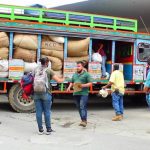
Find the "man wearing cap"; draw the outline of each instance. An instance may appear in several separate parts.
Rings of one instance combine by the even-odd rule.
[[[106,78],[107,77],[106,72],[106,65],[105,67],[106,63],[106,58],[107,60],[106,54],[104,50],[104,46],[103,43],[99,43],[98,45],[99,47],[98,51],[102,58],[101,66],[102,72],[102,77],[100,78]]]
[[[144,85],[144,90],[146,93],[146,100],[149,107],[150,107],[150,55],[147,60],[147,66],[148,64],[147,69],[147,76],[146,81]]]
[[[67,89],[68,93],[70,90],[72,86],[74,91],[73,94],[73,95],[76,101],[76,105],[79,111],[80,116],[81,120],[81,123],[78,125],[81,126],[86,127],[87,123],[87,104],[88,100],[89,88],[92,83],[90,74],[86,71],[85,72],[84,64],[81,60],[80,62],[77,62],[77,72],[75,73],[74,74],[68,88]]]
[[[124,78],[123,74],[119,69],[119,64],[114,64],[114,68],[109,80],[109,83],[106,85],[102,87],[102,89],[106,89],[107,87],[111,86],[112,96],[112,101],[113,107],[115,111],[116,114],[115,117],[112,118],[112,121],[121,121],[123,118],[123,113],[124,109],[123,104],[123,96],[125,91],[124,84]]]

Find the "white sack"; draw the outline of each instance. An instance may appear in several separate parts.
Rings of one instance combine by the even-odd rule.
[[[8,76],[8,72],[0,72],[0,78],[7,78]]]
[[[38,64],[34,62],[35,63],[31,63],[25,62],[24,71],[24,72],[28,72],[26,73],[31,72],[38,66]]]
[[[0,60],[0,72],[4,72],[8,71],[8,60]]]
[[[97,62],[102,62],[102,58],[100,54],[98,53],[93,53],[92,57],[92,61]]]

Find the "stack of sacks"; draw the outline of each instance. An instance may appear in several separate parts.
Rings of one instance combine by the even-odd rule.
[[[8,60],[0,60],[0,78],[4,78],[8,77]]]
[[[8,46],[9,48],[9,40],[8,35],[4,32],[0,32],[0,55],[1,59],[8,59],[9,51]]]
[[[42,40],[41,49],[42,57],[48,57],[51,62],[51,67],[54,72],[59,76],[62,76],[63,59],[64,51],[64,37],[60,37],[52,36],[48,35],[50,36],[42,36]]]
[[[91,38],[85,38],[87,39],[75,40],[69,40],[68,43],[68,56],[67,60],[70,61],[77,61],[75,62],[84,60],[88,61],[88,50],[90,39]]]
[[[36,60],[36,55],[38,46],[37,35],[21,34],[15,34],[14,39],[14,44],[15,48],[13,58],[17,59],[21,59],[25,61],[26,62],[35,62]]]

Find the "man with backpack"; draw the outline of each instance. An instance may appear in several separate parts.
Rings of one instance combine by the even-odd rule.
[[[42,134],[44,133],[44,130],[42,124],[42,112],[44,112],[44,116],[46,128],[46,133],[47,135],[51,133],[53,131],[51,128],[51,116],[50,111],[51,113],[52,96],[51,92],[50,83],[49,81],[52,79],[59,83],[63,82],[64,80],[64,78],[60,78],[56,75],[54,73],[51,69],[48,68],[49,59],[46,57],[40,59],[41,65],[36,68],[34,72],[34,81],[33,85],[34,93],[34,98],[36,113],[36,118],[38,126],[39,132],[37,133]]]

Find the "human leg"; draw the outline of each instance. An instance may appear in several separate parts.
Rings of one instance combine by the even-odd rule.
[[[43,130],[42,121],[42,116],[43,108],[41,99],[39,99],[39,96],[35,94],[34,95],[35,108],[36,112],[36,118],[38,126],[39,131],[42,131]]]

